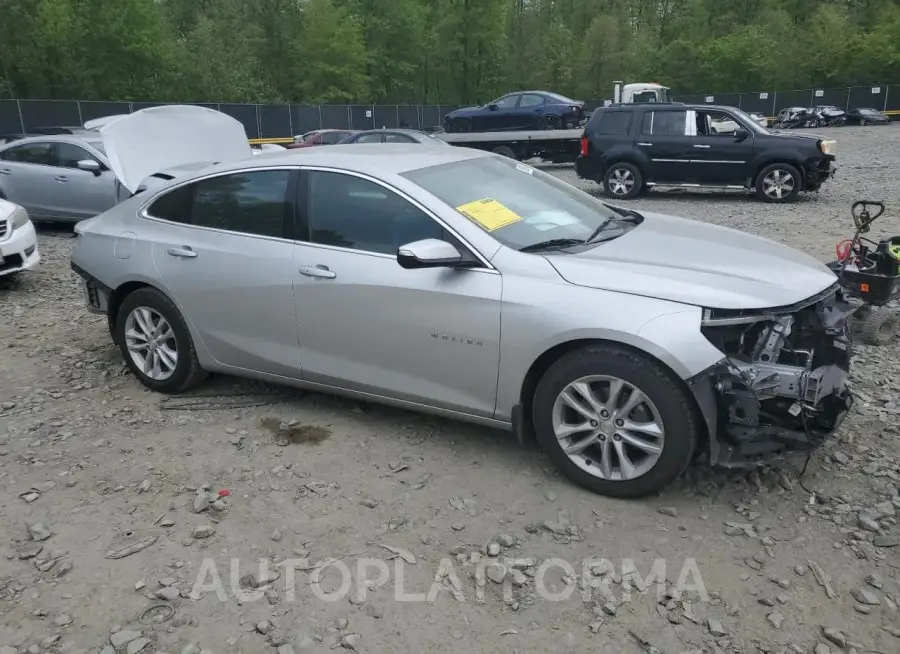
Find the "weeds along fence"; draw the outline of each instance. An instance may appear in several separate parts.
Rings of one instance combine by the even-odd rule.
[[[415,129],[425,129],[442,125],[443,115],[464,105],[330,105],[205,103],[186,103],[213,108],[232,116],[243,124],[250,139],[256,141],[285,142],[295,135],[322,128],[363,129],[405,127]],[[676,101],[695,104],[713,104],[735,106],[747,111],[773,116],[782,108],[793,106],[832,105],[845,109],[867,107],[884,111],[893,116],[900,115],[900,86],[856,86],[835,88],[712,94],[676,95]],[[0,101],[0,134],[25,133],[39,128],[83,125],[85,121],[110,115],[128,113],[165,103],[10,99]],[[586,101],[588,111],[604,104],[604,98]]]

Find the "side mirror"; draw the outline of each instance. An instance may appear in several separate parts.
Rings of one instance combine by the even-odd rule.
[[[397,260],[400,266],[406,269],[412,269],[442,267],[452,267],[462,262],[462,254],[451,244],[445,241],[437,239],[425,239],[403,245],[398,249]]]
[[[492,103],[488,105],[488,109],[491,111],[495,111],[498,110],[498,106],[497,105]]]
[[[738,128],[734,133],[735,139],[740,142],[749,138],[750,134],[748,130],[742,128]]]
[[[98,161],[92,160],[81,160],[76,163],[78,169],[94,173],[95,174],[99,174],[101,170],[101,167]]]

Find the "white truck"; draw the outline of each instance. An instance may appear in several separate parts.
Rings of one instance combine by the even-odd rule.
[[[665,103],[670,101],[669,94],[670,88],[656,83],[633,83],[625,84],[621,81],[614,81],[614,99],[610,102],[606,102],[605,105],[624,103]]]

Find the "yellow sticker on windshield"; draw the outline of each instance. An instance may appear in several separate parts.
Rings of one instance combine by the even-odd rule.
[[[493,231],[523,220],[524,218],[492,198],[486,198],[455,207],[458,211],[488,231]]]

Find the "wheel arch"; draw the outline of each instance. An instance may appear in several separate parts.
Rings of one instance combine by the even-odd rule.
[[[611,167],[620,163],[627,163],[636,167],[644,179],[645,184],[647,180],[647,168],[644,161],[643,163],[639,157],[629,153],[621,152],[613,153],[603,160],[599,176],[600,181],[604,180]]]
[[[118,318],[118,313],[122,303],[127,296],[136,291],[142,288],[152,288],[168,296],[165,290],[147,281],[141,280],[133,280],[122,283],[110,292],[107,308],[107,317],[110,334],[115,343],[116,340],[116,326]]]
[[[806,186],[806,181],[804,171],[804,167],[802,159],[792,156],[776,156],[772,155],[760,160],[754,165],[751,180],[751,187],[755,188],[758,182],[760,175],[765,168],[774,164],[786,164],[795,168],[800,174],[800,191],[804,190]]]
[[[518,398],[521,423],[517,428],[527,430],[530,436],[532,428],[532,412],[534,396],[541,378],[554,363],[571,352],[594,345],[613,345],[648,358],[656,363],[669,373],[674,384],[686,393],[698,415],[702,417],[703,413],[695,394],[690,387],[683,374],[679,373],[675,368],[664,360],[662,352],[654,352],[652,347],[642,347],[636,344],[600,337],[585,337],[565,340],[549,347],[534,360],[527,371],[520,386]],[[702,433],[699,441],[704,443],[709,433]],[[706,430],[705,421],[699,420],[699,424]]]

